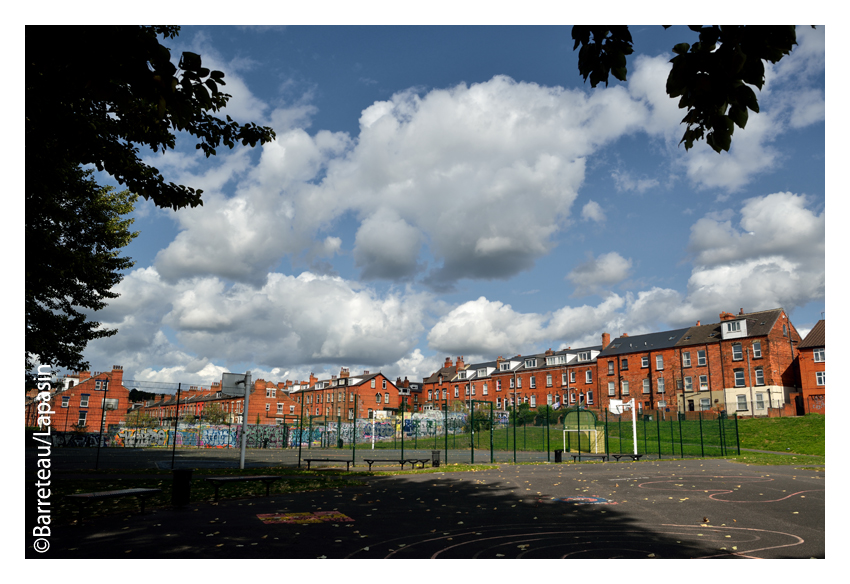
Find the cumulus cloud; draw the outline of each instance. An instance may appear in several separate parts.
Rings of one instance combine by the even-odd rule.
[[[616,252],[610,252],[594,258],[591,254],[588,260],[580,264],[565,277],[575,286],[574,295],[579,296],[598,292],[607,287],[620,283],[630,275],[633,261],[624,258]]]
[[[660,182],[656,179],[644,178],[636,179],[632,177],[630,173],[623,171],[614,171],[611,175],[615,182],[615,187],[618,192],[627,192],[631,191],[641,194],[652,188],[657,187]]]
[[[604,212],[599,204],[592,200],[587,202],[582,209],[581,216],[584,221],[591,220],[599,223],[603,223],[606,217]]]
[[[356,266],[362,269],[361,277],[365,280],[378,279],[402,280],[411,278],[421,268],[418,260],[423,240],[423,234],[389,209],[379,209],[376,213],[363,221],[356,235],[353,254]]]

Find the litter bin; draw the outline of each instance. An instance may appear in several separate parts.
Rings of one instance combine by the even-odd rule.
[[[190,497],[192,473],[192,469],[173,469],[172,496],[172,505],[176,507],[181,507],[187,505],[190,501]]]
[[[554,451],[555,457],[554,463],[561,463],[562,459],[563,449],[557,449]]]
[[[436,467],[435,468],[440,466],[441,458],[441,451],[437,450],[432,450],[432,467]]]

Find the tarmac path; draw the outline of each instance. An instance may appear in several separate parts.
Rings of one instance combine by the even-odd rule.
[[[498,469],[365,477],[356,486],[310,492],[191,504],[184,509],[157,508],[143,514],[95,517],[81,525],[55,525],[49,557],[60,558],[522,558],[825,558],[825,473],[799,467],[743,465],[720,459],[525,465],[499,464]],[[26,557],[38,557],[28,548]]]

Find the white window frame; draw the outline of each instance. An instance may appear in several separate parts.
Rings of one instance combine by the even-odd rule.
[[[521,377],[517,377],[516,380],[516,385],[517,389],[521,389],[522,387],[522,379]]]
[[[711,406],[710,399],[711,398],[700,398],[700,411],[705,411],[709,410]]]
[[[509,371],[510,369],[510,362],[504,362],[500,363],[500,371]]]
[[[623,381],[622,382],[622,395],[624,396],[628,396],[629,394],[629,381],[625,380]]]
[[[615,366],[614,361],[610,360],[608,362],[608,373],[609,375],[613,375],[615,371]]]
[[[482,395],[488,395],[488,383],[486,382],[484,382],[482,388]]]
[[[818,348],[814,349],[813,354],[814,362],[825,362],[825,348]]]
[[[693,378],[690,376],[685,376],[684,379],[684,390],[690,392],[694,391],[693,390]]]
[[[536,404],[536,394],[532,394],[530,397],[530,399],[529,403],[531,408],[533,408],[537,407]]]
[[[736,394],[736,411],[748,411],[746,396],[745,394]]]
[[[608,395],[609,397],[617,395],[616,394],[616,387],[614,382],[609,380],[608,385]]]
[[[755,409],[760,410],[761,410],[765,409],[764,394],[762,393],[756,393],[756,398]]]
[[[760,341],[754,341],[752,347],[753,354],[753,358],[757,359],[762,358],[761,343]]]
[[[547,374],[546,381],[546,387],[552,387],[552,383],[553,383],[551,374]]]
[[[726,325],[726,331],[729,332],[740,332],[741,330],[741,325],[740,321],[733,321],[731,322],[727,322]]]
[[[573,370],[569,372],[569,383],[573,384],[574,383],[576,378],[575,371]]]
[[[386,392],[384,395],[384,402],[385,404],[389,404],[390,402],[390,396],[389,392]]]
[[[370,382],[370,388],[372,389],[376,388],[376,381],[373,377]]]
[[[816,385],[819,386],[825,386],[825,371],[819,371],[821,372],[816,372]]]
[[[279,414],[283,414],[284,412],[283,413],[284,404],[282,403],[278,403],[277,406],[277,413]]]
[[[82,426],[86,425],[87,419],[87,411],[83,410],[80,410],[78,414],[78,420],[77,424],[78,426]]]
[[[62,400],[61,405],[62,408],[67,408],[69,407],[70,397],[68,396],[62,396]]]
[[[708,377],[707,375],[700,375],[699,377],[700,391],[709,391]]]
[[[656,355],[656,370],[662,370],[664,369],[663,356],[661,355]]]
[[[89,400],[90,396],[87,394],[82,394],[81,397],[80,402],[80,406],[78,406],[82,408],[85,407],[89,407]]]
[[[641,357],[641,368],[648,368],[649,366],[649,357],[650,356],[646,355]]]
[[[459,398],[459,387],[460,386],[456,385],[454,387],[454,396],[455,398]]]
[[[765,385],[764,375],[764,371],[762,367],[756,367],[755,370],[755,386],[761,386]]]
[[[657,393],[661,394],[665,392],[665,385],[664,378],[660,376],[657,380]]]
[[[691,361],[690,352],[686,351],[682,353],[682,357],[683,367],[691,367]]]
[[[532,375],[530,378],[529,382],[531,390],[536,388],[536,380],[535,376]]]
[[[697,362],[698,366],[705,366],[706,364],[706,351],[704,350],[698,350],[697,353]]]
[[[594,401],[593,390],[589,390],[586,394],[586,404],[589,405],[593,405]]]
[[[649,379],[643,379],[642,382],[642,393],[645,394],[650,394],[651,392],[651,384]]]
[[[743,361],[743,348],[741,343],[732,343],[732,361]]]
[[[585,373],[585,383],[588,384],[593,383],[592,374],[592,370],[587,370]]]
[[[578,360],[584,362],[582,361],[587,361],[591,360],[591,352],[587,351],[583,351],[585,352],[579,352],[578,355]]]
[[[743,369],[735,369],[733,373],[734,373],[735,387],[745,387],[746,385],[745,373]]]

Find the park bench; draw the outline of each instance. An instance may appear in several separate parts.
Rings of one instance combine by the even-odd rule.
[[[350,470],[351,460],[335,458],[307,458],[305,459],[301,459],[307,463],[307,470],[310,470],[310,466],[312,462],[319,462],[346,463],[346,471]]]
[[[406,459],[405,463],[406,462],[410,463],[413,469],[414,468],[415,470],[415,464],[420,462],[421,466],[420,468],[424,469],[426,463],[432,462],[432,458],[418,458],[416,459]]]
[[[613,456],[618,462],[621,457],[628,457],[632,458],[633,461],[637,461],[644,455],[642,454],[614,454],[610,455]]]
[[[401,464],[400,465],[403,470],[405,463],[409,461],[406,459],[366,459],[362,459],[368,464],[368,468],[370,472],[373,464],[377,462],[385,462],[397,464]]]
[[[214,501],[219,501],[219,489],[223,484],[233,482],[258,481],[264,482],[266,489],[266,495],[269,496],[271,484],[284,477],[273,475],[254,475],[250,476],[225,476],[205,477],[205,480],[213,484],[215,491]]]
[[[577,462],[579,458],[588,460],[591,459],[600,459],[604,461],[608,458],[608,455],[602,454],[571,454],[575,462]]]
[[[141,513],[144,513],[145,497],[163,492],[158,488],[131,488],[125,489],[85,493],[80,493],[67,495],[68,498],[73,499],[78,503],[78,510],[79,524],[81,525],[83,521],[83,515],[82,510],[83,506],[94,500],[99,500],[124,497],[127,496],[135,496],[139,498]]]

